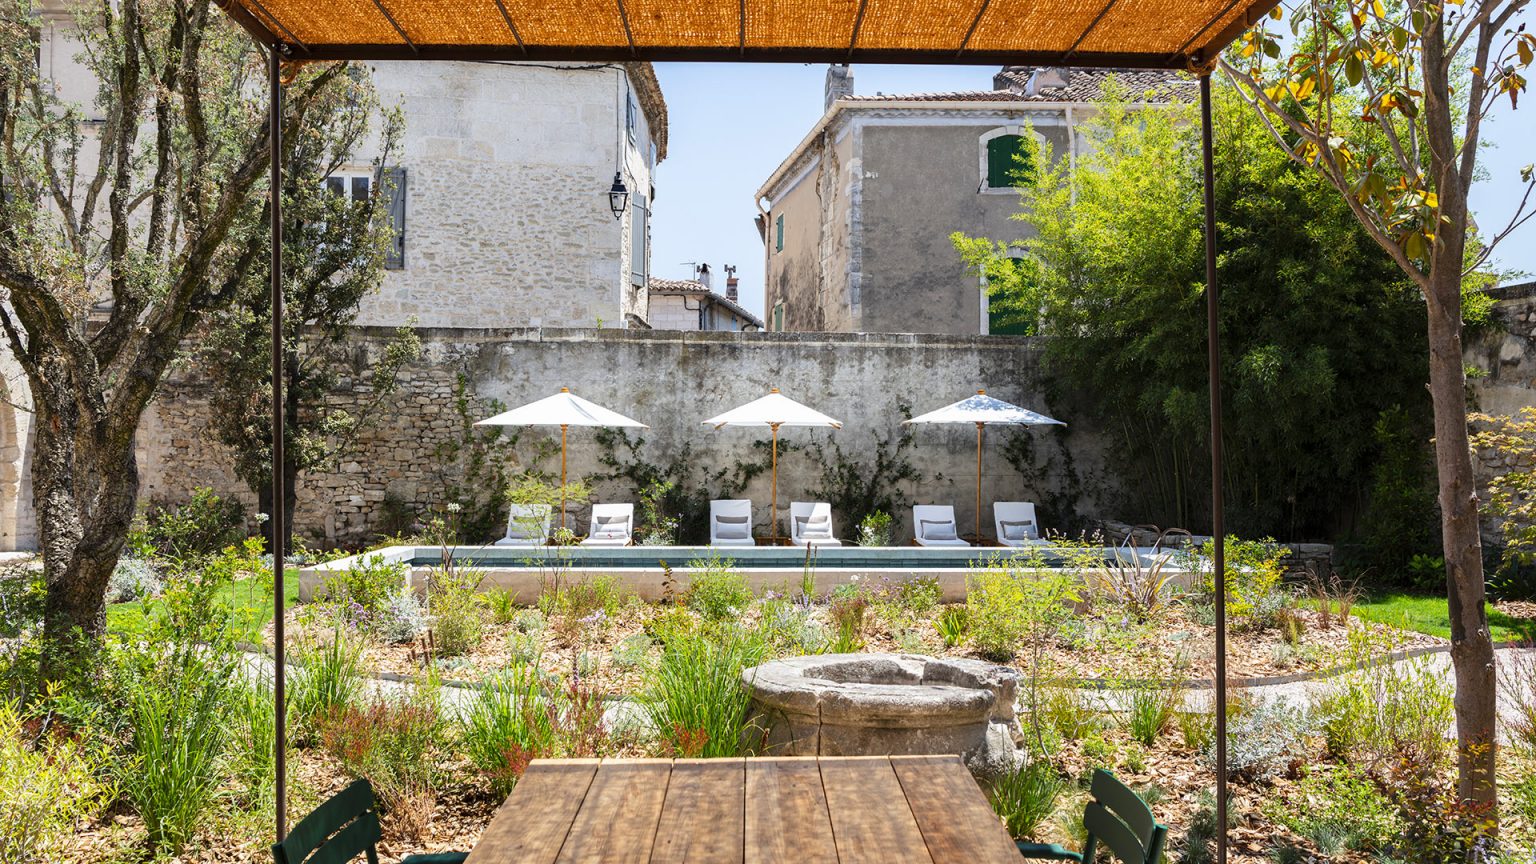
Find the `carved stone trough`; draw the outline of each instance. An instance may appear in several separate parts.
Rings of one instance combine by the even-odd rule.
[[[769,755],[837,756],[876,755],[960,754],[976,776],[992,776],[1017,767],[1023,758],[1017,746],[1022,737],[1014,709],[1020,676],[1014,669],[976,661],[903,654],[836,654],[785,658],[743,670],[743,682],[752,694],[756,720],[766,732],[765,749]]]

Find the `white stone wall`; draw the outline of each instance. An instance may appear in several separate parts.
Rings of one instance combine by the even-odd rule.
[[[677,295],[656,295],[650,298],[650,314],[646,320],[656,330],[699,330],[699,312],[697,308],[698,299]],[[685,303],[696,308],[687,308]]]
[[[24,373],[7,348],[0,348],[0,551],[31,550],[37,548],[37,528],[32,504],[31,469],[33,418],[30,393]]]
[[[626,313],[646,317],[646,293],[631,280],[630,218],[614,219],[606,194],[614,179],[616,146],[623,149],[627,188],[649,198],[655,149],[643,112],[633,144],[625,131],[625,103],[630,83],[621,66],[599,68],[400,61],[373,65],[380,101],[401,107],[405,126],[400,152],[389,161],[407,170],[405,269],[387,272],[379,293],[365,300],[359,324],[395,326],[414,317],[421,326],[484,327],[525,326],[623,327]],[[375,151],[358,154],[363,166],[376,155]]]

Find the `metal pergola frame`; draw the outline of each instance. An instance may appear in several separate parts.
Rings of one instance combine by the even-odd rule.
[[[275,836],[279,842],[287,835],[287,805],[284,569],[288,541],[283,484],[284,454],[282,216],[282,65],[285,61],[366,60],[515,61],[820,62],[939,64],[1067,65],[1079,67],[1189,69],[1199,78],[1203,185],[1207,331],[1215,630],[1214,711],[1215,715],[1217,862],[1224,864],[1228,858],[1226,604],[1221,381],[1210,72],[1217,58],[1204,48],[1184,53],[1240,2],[1228,0],[1220,14],[1171,55],[1056,52],[901,51],[831,50],[819,48],[679,48],[587,46],[489,45],[415,45],[395,23],[403,43],[379,45],[305,46],[295,38],[281,39],[236,0],[214,1],[268,51],[271,272],[272,502],[274,598]],[[1217,53],[1277,4],[1278,0],[1256,0],[1236,20],[1203,43]],[[1109,0],[1090,30],[1117,1]]]

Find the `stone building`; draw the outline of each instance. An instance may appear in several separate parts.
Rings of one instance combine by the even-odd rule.
[[[733,275],[728,276],[724,295],[714,292],[712,285],[712,276],[706,263],[699,268],[698,278],[694,280],[671,280],[652,277],[649,282],[650,310],[647,323],[654,329],[712,331],[763,331],[763,322],[739,304],[738,279]]]
[[[826,113],[756,192],[765,213],[759,219],[765,246],[765,320],[770,330],[939,333],[956,335],[996,333],[979,278],[968,274],[948,238],[955,230],[1008,242],[1023,239],[1025,226],[1009,218],[1019,210],[1017,187],[1023,180],[1015,155],[1025,150],[1023,135],[1031,135],[1057,158],[1074,158],[1083,145],[1074,125],[1101,100],[1112,75],[1135,105],[1195,98],[1195,79],[1178,73],[1006,67],[995,76],[991,90],[895,95],[855,95],[851,73],[833,66],[827,76]]]

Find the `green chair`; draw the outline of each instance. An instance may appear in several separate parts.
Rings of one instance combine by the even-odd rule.
[[[323,803],[295,826],[283,841],[271,847],[276,864],[345,864],[364,854],[368,864],[378,864],[376,845],[381,837],[380,823],[375,809],[372,788],[367,779],[360,779]],[[467,853],[452,852],[406,856],[400,864],[461,864],[467,857]]]
[[[1092,800],[1086,805],[1082,821],[1088,833],[1082,853],[1073,852],[1055,844],[1040,844],[1017,840],[1018,851],[1026,858],[1084,862],[1094,862],[1098,845],[1102,844],[1116,859],[1127,864],[1157,864],[1162,852],[1168,828],[1156,822],[1150,808],[1130,789],[1105,770],[1095,769],[1090,789]]]

